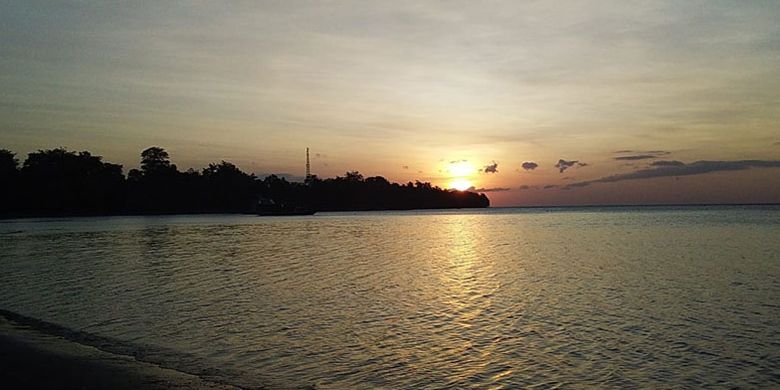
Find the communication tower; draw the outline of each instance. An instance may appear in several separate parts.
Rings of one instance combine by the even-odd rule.
[[[306,151],[306,170],[305,177],[307,180],[310,179],[311,175],[310,166],[310,162],[309,149],[307,146]]]

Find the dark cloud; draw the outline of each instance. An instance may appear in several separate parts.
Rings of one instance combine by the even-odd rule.
[[[668,151],[658,150],[649,150],[651,151],[637,152],[639,153],[652,154],[660,156],[661,155],[668,155],[672,153]]]
[[[581,187],[584,187],[596,182],[599,182],[596,180],[592,181],[588,181],[573,183],[567,185],[563,188],[569,189]]]
[[[612,152],[615,154],[624,154],[628,153],[639,154],[645,154],[662,155],[666,155],[671,153],[672,152],[661,150],[646,150],[642,151],[632,150],[619,150]]]
[[[588,165],[587,163],[581,162],[577,160],[570,160],[558,159],[560,160],[556,163],[555,167],[558,168],[560,173],[562,173],[569,168],[573,166],[583,167]]]
[[[497,168],[498,165],[494,160],[493,163],[484,167],[484,173],[498,173]]]
[[[530,171],[535,169],[539,166],[538,165],[537,163],[528,161],[529,162],[525,162],[522,164],[522,168],[527,171]]]
[[[629,155],[625,155],[614,157],[614,160],[623,161],[630,161],[652,159],[662,156],[670,154],[670,152],[661,150],[640,151],[626,150],[619,151],[615,151],[614,154],[623,154],[632,153]]]
[[[627,180],[697,175],[714,172],[743,170],[753,168],[765,168],[780,167],[780,160],[740,160],[736,161],[698,161],[688,164],[677,161],[663,161],[651,168],[643,169],[629,173],[612,175],[598,179],[569,184],[564,188],[569,188],[584,187],[596,183],[609,183]]]
[[[517,189],[522,190],[527,190],[531,189],[531,187],[527,185],[522,185]]]
[[[556,185],[546,185],[542,188],[545,189],[550,189],[557,188],[560,186]]]
[[[660,167],[667,166],[682,166],[686,164],[682,162],[675,160],[658,160],[660,161],[655,161],[650,164],[652,166]]]
[[[404,165],[403,164],[402,169],[408,170],[409,168],[409,166],[408,165]]]
[[[500,187],[490,188],[476,188],[473,186],[469,188],[465,191],[476,192],[497,192],[508,191],[511,189],[509,188]]]
[[[622,156],[614,157],[614,160],[623,161],[643,160],[646,159],[654,159],[658,157],[655,155],[647,154],[643,154],[641,155],[634,155]]]
[[[467,162],[466,158],[461,160],[454,160],[450,161],[450,164],[455,164],[463,162]]]
[[[559,159],[558,163],[555,164],[555,167],[558,168],[560,173],[562,173],[567,169],[574,165],[578,162],[577,160],[567,161],[568,160]]]
[[[780,146],[780,141],[776,141],[778,142],[774,142],[774,145],[776,145]]]

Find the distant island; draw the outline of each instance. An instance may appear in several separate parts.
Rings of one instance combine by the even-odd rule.
[[[102,157],[86,152],[73,152],[61,148],[31,152],[20,167],[14,153],[0,148],[0,217],[123,215],[218,213],[254,213],[259,203],[268,202],[286,207],[303,207],[317,211],[347,211],[473,208],[489,207],[490,201],[485,195],[472,192],[442,189],[426,182],[392,183],[380,176],[364,178],[358,171],[348,172],[342,177],[322,179],[314,175],[308,176],[303,183],[289,181],[274,174],[262,179],[242,171],[233,164],[225,161],[210,164],[199,172],[192,169],[182,172],[171,162],[168,152],[159,147],[151,147],[141,152],[141,169],[131,169],[125,177],[121,165],[102,161]]]

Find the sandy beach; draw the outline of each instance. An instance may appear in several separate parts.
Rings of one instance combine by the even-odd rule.
[[[109,353],[93,347],[72,342],[61,337],[44,333],[0,316],[0,374],[2,378],[2,387],[6,389],[25,389],[36,388],[59,389],[237,389],[237,387],[207,381],[197,376],[135,360],[133,357]]]

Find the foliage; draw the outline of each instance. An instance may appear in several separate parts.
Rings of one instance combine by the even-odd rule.
[[[148,175],[167,171],[171,169],[176,170],[175,164],[172,168],[169,158],[169,154],[163,148],[157,147],[150,147],[141,152],[141,168],[144,174]]]
[[[86,151],[77,153],[60,148],[30,153],[20,169],[14,153],[0,148],[0,215],[13,216],[200,213],[229,213],[252,212],[259,199],[271,199],[277,204],[312,208],[319,211],[360,210],[392,210],[430,208],[487,207],[490,203],[485,195],[443,189],[421,182],[402,184],[392,183],[380,176],[364,178],[358,171],[347,172],[343,177],[323,179],[311,175],[304,183],[291,182],[274,174],[260,180],[253,174],[247,174],[230,162],[211,163],[199,172],[192,169],[181,173],[171,161],[168,152],[159,147],[149,147],[141,153],[141,169],[132,169],[124,177],[121,165],[108,163]]]
[[[21,195],[18,199],[24,210],[32,210],[45,215],[95,213],[112,213],[120,211],[125,183],[121,165],[102,162],[101,156],[94,156],[85,151],[78,153],[59,148],[55,149],[30,153],[24,162],[18,178]]]

